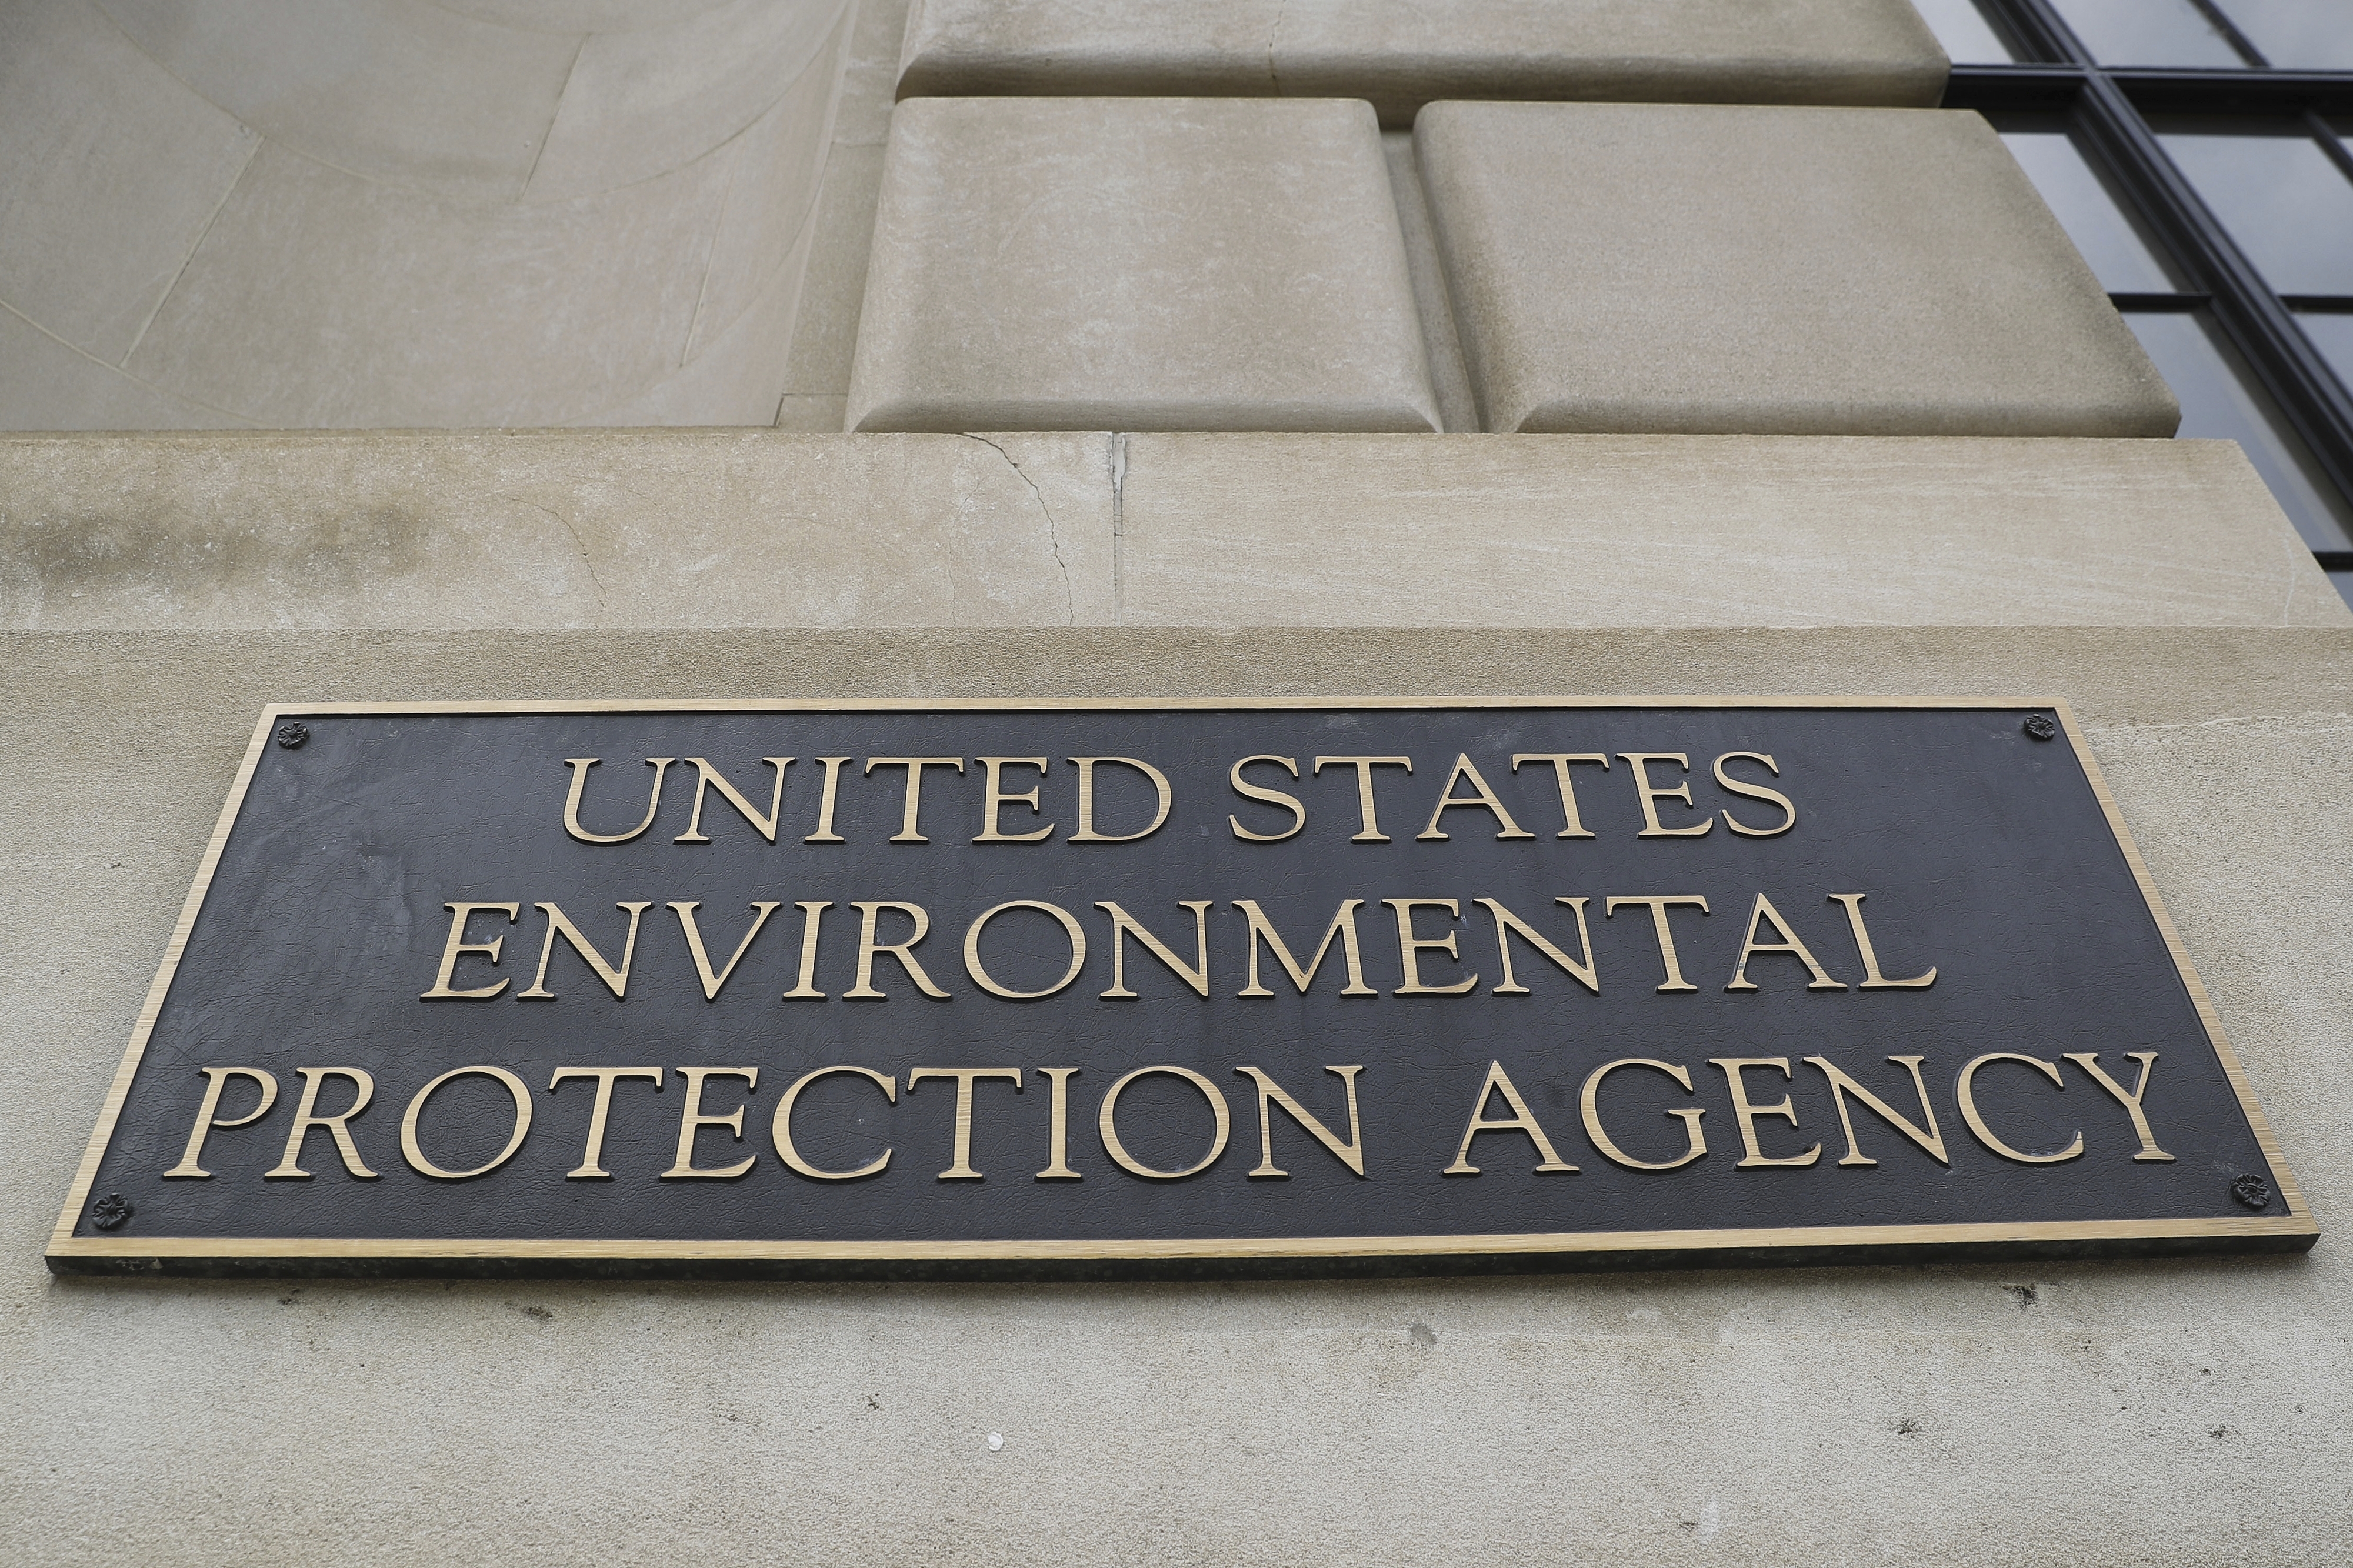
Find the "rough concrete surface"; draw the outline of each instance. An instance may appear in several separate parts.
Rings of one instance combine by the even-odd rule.
[[[1442,98],[1934,105],[1947,77],[1947,60],[1935,37],[1904,0],[923,0],[912,11],[897,89],[902,96],[1100,93],[1363,98],[1374,103],[1385,125],[1406,126],[1421,103]]]
[[[1373,113],[1357,100],[993,98],[903,100],[893,112],[845,420],[850,430],[1134,429],[1435,431],[1440,426],[1390,180]]]
[[[2353,618],[2232,443],[2043,439],[1055,433],[795,435],[764,431],[0,436],[0,626],[22,628],[509,627],[1157,625],[1161,626],[2342,625]]]
[[[1913,110],[1695,105],[1435,103],[1416,119],[1417,150],[1472,384],[1487,430],[1879,435],[2171,436],[2179,406],[2038,193],[1989,126],[1976,113]]]
[[[2353,1187],[2353,1106],[2341,1048],[2353,978],[2334,957],[2353,942],[2353,631],[1913,630],[1825,632],[1207,632],[15,634],[0,639],[0,752],[17,763],[0,844],[13,894],[0,976],[9,1089],[0,1105],[0,1552],[11,1563],[1572,1563],[2335,1564],[2353,1556],[2353,1283],[2340,1231]],[[723,1286],[506,1282],[111,1281],[49,1278],[38,1253],[259,707],[269,700],[807,692],[906,696],[1561,691],[2055,692],[2071,698],[2324,1229],[2305,1258],[1250,1285]]]

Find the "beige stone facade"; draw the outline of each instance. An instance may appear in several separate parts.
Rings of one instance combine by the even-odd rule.
[[[0,974],[0,1563],[673,1563],[2329,1564],[2353,1558],[2353,1316],[2338,1227],[2353,1170],[2343,1054],[2353,921],[2353,615],[2237,445],[2168,437],[2181,407],[1985,121],[1940,108],[1945,55],[1902,0],[1109,4],[1060,0],[377,0],[322,5],[31,0],[0,10],[0,754],[16,784],[0,837],[12,912]],[[111,1279],[51,1276],[42,1248],[259,710],[268,702],[434,699],[1293,697],[1559,693],[2052,694],[2070,702],[2322,1226],[2308,1256],[1264,1283],[731,1285],[578,1280]]]
[[[83,632],[9,636],[6,755],[34,763],[0,834],[24,903],[4,984],[16,1049],[0,1165],[9,1193],[4,1487],[13,1562],[295,1563],[428,1557],[554,1564],[640,1553],[683,1561],[1110,1563],[1869,1562],[1887,1553],[1942,1563],[2330,1562],[2342,1554],[2343,1313],[2329,1215],[2350,1183],[2339,1068],[2348,984],[2321,956],[2353,940],[2343,888],[2353,761],[2333,692],[2353,679],[2353,632],[2338,629],[1388,631]],[[2063,690],[2078,712],[2325,1228],[2317,1250],[2298,1258],[1696,1272],[1380,1283],[834,1286],[51,1279],[37,1262],[55,1205],[259,705],[278,698],[678,696],[725,691],[973,696],[1528,691],[1573,681],[1584,692]],[[121,746],[93,714],[135,712],[136,745]]]
[[[2221,442],[1952,438],[1245,435],[1084,432],[817,436],[742,431],[214,434],[0,437],[0,627],[42,630],[1002,626],[2351,626],[2353,618],[2234,447]]]
[[[894,113],[845,420],[851,430],[1065,429],[1098,423],[1135,430],[1436,431],[1440,424],[1378,127],[1366,104],[1350,100],[910,99]]]
[[[1474,394],[1487,430],[1738,434],[2171,436],[2179,420],[2174,399],[2017,164],[1979,115],[1924,110],[1637,104],[1495,104],[1440,101],[1417,117],[1414,143]]]

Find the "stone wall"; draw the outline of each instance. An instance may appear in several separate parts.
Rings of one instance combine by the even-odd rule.
[[[2335,1227],[2353,1172],[2343,1045],[2353,927],[2353,618],[2235,446],[2173,440],[2175,403],[1984,122],[1935,109],[1946,61],[1904,0],[28,0],[0,9],[0,860],[9,890],[0,981],[0,1562],[1089,1563],[2331,1563],[2353,1559],[2353,1284]],[[2071,702],[2324,1232],[2302,1257],[1287,1283],[799,1285],[65,1279],[41,1251],[259,708],[275,700],[543,698],[1296,696],[1566,693],[2047,694]]]
[[[0,1098],[0,1541],[11,1563],[627,1561],[998,1563],[1924,1562],[1987,1564],[2337,1563],[2353,1550],[2343,1447],[2353,1382],[2353,1282],[2331,1226],[2353,1182],[2342,1038],[2353,983],[2327,956],[2353,942],[2353,731],[2342,712],[2353,630],[1867,630],[1422,631],[59,632],[0,636],[0,750],[16,767],[0,846],[14,893],[0,994],[12,1093]],[[713,692],[974,696],[1535,691],[2056,692],[2069,697],[2324,1229],[2308,1256],[2243,1259],[1594,1275],[1356,1284],[711,1286],[578,1282],[129,1281],[49,1278],[38,1255],[258,708],[269,700],[706,696]]]
[[[853,0],[665,0],[644,6],[589,0],[25,0],[0,12],[0,429],[69,429],[540,425],[760,424],[776,420],[852,21]]]

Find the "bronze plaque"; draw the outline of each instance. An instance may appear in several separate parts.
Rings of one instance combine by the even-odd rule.
[[[2063,704],[1940,699],[1444,699],[1274,703],[742,702],[286,706],[259,724],[68,1198],[47,1257],[58,1272],[1020,1276],[1456,1272],[1514,1268],[2308,1248],[2316,1226]]]

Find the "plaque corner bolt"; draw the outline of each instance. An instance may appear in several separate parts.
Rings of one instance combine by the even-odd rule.
[[[282,748],[290,750],[301,747],[310,739],[310,731],[305,724],[295,721],[289,721],[279,725],[274,732],[277,744]]]
[[[129,1220],[134,1212],[133,1206],[118,1194],[109,1194],[92,1205],[91,1219],[97,1228],[108,1231],[118,1229]]]
[[[2028,737],[2038,742],[2048,742],[2058,734],[2058,725],[2052,717],[2042,713],[2034,713],[2027,716],[2022,722],[2021,729]]]
[[[2242,1205],[2251,1210],[2259,1212],[2267,1207],[2273,1199],[2272,1188],[2264,1176],[2244,1173],[2230,1184],[2230,1194]]]

